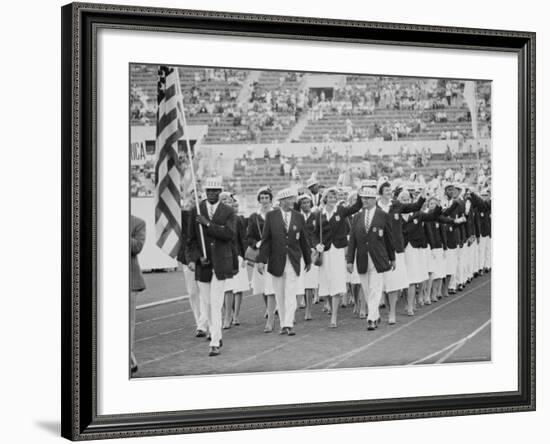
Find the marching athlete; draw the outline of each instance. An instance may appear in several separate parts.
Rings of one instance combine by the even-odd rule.
[[[296,191],[291,188],[285,188],[278,193],[279,209],[271,210],[266,216],[265,225],[263,229],[258,262],[258,270],[261,274],[265,274],[265,267],[267,263],[267,273],[271,275],[277,304],[281,328],[280,333],[291,336],[295,334],[293,327],[296,307],[296,299],[298,280],[301,271],[301,259],[305,264],[305,272],[309,271],[311,264],[311,253],[304,218],[300,213],[292,209],[294,203],[296,199]]]
[[[198,285],[201,309],[201,317],[205,317],[210,339],[210,349],[209,356],[218,356],[222,345],[222,309],[227,280],[233,277],[238,266],[238,261],[234,249],[233,242],[236,235],[236,216],[234,210],[229,206],[220,202],[219,197],[223,189],[221,178],[207,178],[204,187],[207,199],[200,203],[200,211],[198,215],[196,208],[192,208],[189,229],[189,244],[190,256],[189,269],[194,270]],[[207,335],[206,331],[198,330],[196,337],[203,337]],[[201,225],[204,236],[204,246],[206,251],[203,251],[200,230]]]
[[[312,258],[312,267],[306,272],[301,273],[299,277],[298,298],[303,296],[305,300],[305,314],[304,318],[307,322],[312,319],[312,315],[311,311],[314,294],[319,284],[319,266],[313,263]],[[313,247],[313,233],[317,220],[316,212],[314,212],[312,207],[313,203],[312,196],[308,192],[298,196],[298,202],[299,210],[304,218],[306,225],[306,234],[311,250],[312,257],[316,255],[316,251]],[[302,269],[305,269],[305,264],[302,257]]]
[[[391,233],[392,230],[389,215],[376,206],[376,181],[372,184],[366,183],[362,185],[359,195],[364,207],[354,218],[351,229],[347,258],[347,271],[352,272],[354,262],[357,262],[357,269],[366,299],[368,311],[367,320],[367,330],[375,330],[380,322],[379,307],[382,295],[384,279],[384,273],[395,268],[395,251]]]
[[[420,211],[425,201],[425,194],[423,191],[416,202],[405,204],[396,199],[393,199],[391,185],[387,178],[383,178],[387,180],[379,181],[378,188],[380,198],[378,201],[378,205],[384,212],[388,214],[390,219],[392,239],[394,244],[396,260],[395,269],[387,271],[384,275],[384,291],[388,294],[389,310],[389,324],[396,324],[396,308],[398,297],[401,291],[409,287],[409,281],[405,256],[405,245],[403,231],[403,226],[404,220],[400,215]]]
[[[259,189],[256,196],[259,205],[259,209],[250,215],[248,220],[246,236],[246,242],[249,248],[257,255],[259,255],[262,233],[267,213],[273,209],[273,195],[270,187],[266,186]],[[252,290],[254,295],[261,294],[266,308],[265,315],[267,319],[265,329],[266,332],[272,332],[274,320],[274,315],[276,308],[275,294],[272,283],[271,275],[267,273],[260,274],[258,270],[259,265],[255,262],[252,277]]]
[[[346,282],[347,274],[345,256],[348,243],[347,235],[348,231],[347,218],[356,213],[362,208],[362,201],[359,196],[352,206],[338,205],[337,187],[329,187],[324,193],[322,200],[325,206],[318,214],[318,220],[313,235],[315,246],[319,254],[322,254],[322,263],[320,267],[319,286],[319,296],[331,298],[331,315],[330,328],[336,328],[338,311],[341,296],[347,291]]]

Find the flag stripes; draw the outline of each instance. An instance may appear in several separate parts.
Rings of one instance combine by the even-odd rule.
[[[160,66],[158,71],[157,98],[158,103],[157,116],[155,182],[155,222],[157,246],[171,256],[175,258],[180,250],[182,233],[180,199],[180,185],[181,177],[178,165],[177,141],[183,136],[183,108],[181,102],[181,91],[177,69],[166,66]]]

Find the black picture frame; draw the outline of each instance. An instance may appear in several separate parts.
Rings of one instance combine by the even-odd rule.
[[[62,436],[71,440],[78,440],[325,424],[524,411],[535,410],[535,33],[525,32],[295,17],[275,16],[95,4],[73,3],[62,7],[62,78],[62,308]],[[102,27],[149,30],[345,42],[513,52],[518,57],[519,105],[519,126],[518,149],[519,168],[518,239],[519,244],[518,291],[519,296],[518,319],[518,391],[377,400],[162,412],[101,416],[97,414],[96,347],[96,216],[97,212],[96,185],[96,33]]]

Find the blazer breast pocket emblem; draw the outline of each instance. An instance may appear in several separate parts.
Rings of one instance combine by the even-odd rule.
[[[396,213],[394,215],[395,220],[399,220],[399,215],[400,214]]]
[[[340,221],[340,217],[341,216],[337,215],[336,214],[335,219],[338,223]]]
[[[372,227],[372,231],[374,234],[377,230],[377,228],[376,227]]]
[[[300,234],[298,231],[296,234],[296,239],[299,240],[300,238]]]
[[[435,224],[436,228],[439,228],[439,223],[437,223]]]
[[[451,227],[449,227],[449,231],[452,232],[453,230],[453,228]]]
[[[384,232],[383,234],[383,229],[379,229],[378,233],[380,237],[384,237],[383,236]]]
[[[295,231],[297,231],[297,229],[296,225],[293,225],[292,229]]]
[[[416,224],[418,224],[418,220],[417,219],[413,219],[413,223]]]

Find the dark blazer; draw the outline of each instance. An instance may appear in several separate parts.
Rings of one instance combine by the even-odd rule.
[[[479,217],[479,229],[481,237],[486,237],[491,236],[491,201],[484,200],[475,193],[471,193],[470,197],[473,205],[476,209],[478,213]]]
[[[205,238],[206,256],[209,261],[205,264],[201,263],[200,258],[203,256],[199,229],[199,224],[195,221],[196,217],[196,208],[193,208],[190,213],[189,226],[189,260],[196,263],[195,278],[201,282],[210,282],[214,272],[218,280],[231,278],[238,269],[238,262],[233,241],[236,235],[236,215],[234,211],[231,207],[220,202],[214,214],[209,227],[202,226]],[[205,200],[200,203],[200,213],[207,218],[209,218]]]
[[[307,219],[303,213],[301,213],[304,217],[306,224],[306,233],[310,247],[312,248],[315,246],[314,241],[314,232],[319,219],[318,212],[316,211],[311,211],[307,217]]]
[[[282,276],[285,268],[287,257],[288,257],[297,275],[300,275],[300,260],[303,257],[306,266],[311,263],[311,252],[306,229],[306,223],[302,214],[292,209],[288,232],[286,231],[281,210],[277,208],[267,213],[261,241],[260,252],[258,259],[259,262],[268,264],[267,271],[274,276],[278,277]]]
[[[441,227],[441,222],[438,217],[438,219],[434,221],[429,221],[424,223],[424,228],[428,244],[431,249],[436,249],[443,248],[443,238],[442,240],[440,225]]]
[[[146,288],[137,256],[141,252],[145,242],[146,236],[146,226],[145,221],[132,215],[130,217],[130,291],[141,291]]]
[[[359,196],[356,202],[350,206],[338,205],[330,219],[327,219],[327,215],[322,211],[317,212],[317,222],[316,227],[313,233],[313,239],[316,245],[320,244],[321,235],[320,228],[322,225],[322,239],[325,252],[333,245],[337,248],[342,248],[348,245],[349,224],[347,218],[356,213],[362,208],[362,202]]]
[[[257,249],[256,244],[260,241],[262,237],[262,233],[265,221],[261,215],[257,213],[252,213],[248,219],[246,234],[246,240],[245,238],[246,245],[254,249]]]
[[[428,245],[426,234],[423,226],[423,222],[434,221],[441,215],[441,207],[437,206],[435,209],[426,213],[421,211],[411,214],[407,220],[403,224],[403,230],[405,242],[405,247],[410,243],[413,248],[426,248]]]
[[[452,204],[442,212],[443,216],[448,217],[448,223],[445,223],[445,235],[447,247],[450,249],[454,249],[461,245],[462,239],[462,231],[461,224],[455,224],[450,221],[462,216],[461,210],[462,208],[458,200],[454,200]]]
[[[182,226],[181,235],[180,249],[178,253],[177,260],[181,263],[187,265],[189,262],[188,239],[188,231],[189,231],[188,227],[190,214],[190,210],[181,210],[181,222]]]
[[[236,235],[234,240],[234,244],[236,249],[237,255],[240,256],[244,259],[244,254],[246,250],[247,246],[246,239],[247,221],[244,216],[236,216]]]
[[[368,254],[372,258],[375,268],[378,273],[382,273],[391,269],[391,261],[395,261],[395,254],[394,243],[392,239],[392,232],[390,219],[389,215],[379,208],[375,206],[375,212],[370,224],[368,232],[366,231],[365,222],[365,208],[354,217],[350,233],[350,239],[347,254],[347,263],[351,264],[357,261],[357,269],[358,273],[363,274],[367,272],[368,266]]]
[[[404,204],[396,200],[392,201],[388,212],[392,229],[392,237],[396,253],[404,253],[405,243],[403,232],[403,224],[404,220],[399,216],[402,214],[412,213],[420,211],[426,199],[420,196],[416,202],[409,204]]]

